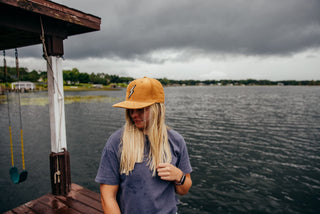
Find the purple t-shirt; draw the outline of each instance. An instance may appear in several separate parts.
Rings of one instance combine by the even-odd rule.
[[[121,213],[140,214],[157,214],[155,213],[167,214],[176,213],[178,200],[175,193],[174,183],[173,182],[161,180],[158,175],[152,177],[152,172],[147,164],[147,160],[150,142],[146,136],[145,149],[145,157],[142,163],[136,163],[133,171],[128,176],[119,172],[120,160],[119,144],[120,144],[123,129],[120,129],[111,135],[106,144],[103,151],[99,168],[97,175],[95,179],[96,182],[111,185],[119,185],[117,196],[117,201],[120,207]],[[172,158],[172,164],[187,174],[192,171],[186,144],[182,136],[171,128],[168,132],[169,143],[171,148]]]

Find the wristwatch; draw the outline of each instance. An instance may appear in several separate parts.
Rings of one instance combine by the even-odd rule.
[[[177,185],[183,185],[185,181],[186,177],[187,176],[183,173],[182,177],[181,177],[180,181],[175,183]]]

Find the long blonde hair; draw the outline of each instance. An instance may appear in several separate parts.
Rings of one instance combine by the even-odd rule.
[[[124,173],[128,176],[133,169],[134,169],[135,163],[139,163],[143,162],[144,156],[144,149],[145,139],[144,134],[147,134],[150,142],[150,150],[146,153],[149,153],[148,160],[148,165],[154,176],[156,175],[156,169],[159,163],[170,163],[172,158],[170,146],[168,140],[167,127],[165,124],[165,107],[163,103],[157,103],[150,106],[150,118],[148,126],[145,130],[141,130],[136,127],[130,116],[129,110],[126,110],[126,122],[124,128],[121,145],[120,173]]]

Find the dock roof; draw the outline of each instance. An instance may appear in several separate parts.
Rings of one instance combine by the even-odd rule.
[[[41,22],[42,20],[45,36],[57,38],[63,40],[70,36],[100,30],[101,19],[99,17],[89,14],[80,11],[69,7],[46,0],[0,0],[0,50],[22,47],[41,43],[40,34],[41,36]]]

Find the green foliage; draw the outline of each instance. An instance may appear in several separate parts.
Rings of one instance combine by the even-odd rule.
[[[90,82],[89,74],[85,73],[80,73],[78,77],[79,82],[82,83],[86,83]]]
[[[79,77],[80,73],[78,69],[74,68],[71,70],[63,70],[63,77],[64,81],[69,82],[73,85],[79,82]]]
[[[27,68],[19,68],[19,73],[15,67],[7,67],[6,72],[5,71],[4,67],[0,67],[0,82],[12,82],[20,80],[21,81],[27,81],[36,82],[40,77],[40,72],[34,70],[30,72],[29,72]]]
[[[161,78],[157,79],[165,86],[174,85],[187,85],[191,86],[198,85],[260,85],[278,85],[278,83],[285,85],[297,85],[295,86],[304,85],[313,86],[315,85],[320,86],[320,80],[311,80],[299,81],[291,80],[281,81],[259,80],[252,79],[240,80],[206,80],[202,81],[198,80],[170,80],[166,78]],[[63,79],[66,84],[75,85],[84,84],[84,83],[108,85],[112,84],[116,84],[119,86],[125,86],[134,79],[130,77],[120,77],[116,75],[111,75],[103,73],[81,73],[76,67],[71,70],[63,70]],[[22,81],[41,82],[47,82],[47,71],[40,71],[32,70],[30,73],[27,68],[19,68],[19,72],[20,76],[18,78],[17,72],[15,67],[7,67],[7,72],[4,71],[4,67],[0,67],[0,83],[8,82],[9,83],[20,80]]]
[[[256,85],[275,86],[282,83],[284,85],[293,85],[317,86],[315,85],[320,86],[320,80],[316,80],[315,82],[314,80],[308,81],[310,80],[302,81],[289,80],[287,81],[280,81],[260,80],[251,79],[243,80],[206,80],[202,81],[196,80],[169,80],[166,78],[162,78],[164,79],[157,79],[164,85],[187,85],[191,86],[194,85],[220,85],[224,86],[231,85],[245,85],[249,86],[252,85]]]

